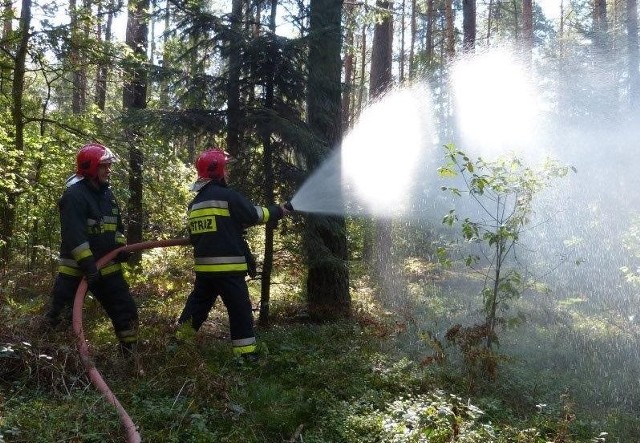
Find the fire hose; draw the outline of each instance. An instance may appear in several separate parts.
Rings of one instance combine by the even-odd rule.
[[[84,336],[82,322],[82,312],[84,301],[88,286],[85,278],[83,278],[80,283],[76,292],[73,307],[73,315],[72,320],[73,326],[73,330],[77,338],[77,346],[82,362],[86,369],[90,379],[94,386],[102,393],[104,398],[116,408],[122,424],[125,430],[128,443],[137,443],[141,442],[141,437],[135,424],[102,377],[90,356],[88,346]],[[158,241],[147,241],[124,246],[112,251],[101,258],[97,262],[97,267],[100,268],[115,258],[119,252],[132,252],[155,248],[184,245],[189,245],[189,238],[178,238]]]

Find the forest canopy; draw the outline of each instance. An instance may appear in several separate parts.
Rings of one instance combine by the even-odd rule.
[[[187,351],[170,341],[175,318],[194,281],[189,247],[158,249],[134,255],[126,274],[141,306],[147,331],[147,359],[155,364],[162,389],[125,379],[118,386],[152,440],[163,441],[159,416],[176,424],[165,441],[304,441],[448,441],[464,435],[470,441],[626,441],[638,435],[638,291],[640,254],[636,147],[640,125],[640,60],[636,0],[418,0],[126,1],[98,0],[37,2],[3,1],[0,40],[0,295],[0,367],[0,441],[33,441],[39,429],[16,404],[44,401],[55,422],[65,413],[55,408],[57,397],[73,398],[76,414],[94,400],[81,389],[89,384],[69,336],[44,336],[38,328],[58,267],[60,228],[58,203],[82,145],[97,141],[117,153],[110,185],[121,207],[128,243],[187,237],[186,218],[198,153],[215,145],[232,155],[230,184],[259,206],[291,201],[296,211],[278,224],[250,230],[248,236],[260,273],[249,281],[256,319],[270,350],[266,365],[233,372],[215,359],[227,360],[219,312]],[[111,360],[104,315],[86,298],[88,340],[116,380],[125,372]],[[189,358],[185,396],[169,366]],[[112,434],[118,418],[111,413],[111,429],[90,415],[84,424],[101,436]],[[93,438],[56,428],[40,441]],[[155,409],[145,414],[141,399],[148,388]],[[205,369],[212,366],[220,377],[211,382]],[[343,384],[339,376],[351,369],[354,376]],[[246,393],[234,392],[236,384],[250,386]],[[191,419],[191,430],[175,417]],[[283,409],[267,412],[270,401]],[[55,380],[49,390],[40,380]],[[340,356],[353,343],[353,354]],[[80,388],[67,386],[80,378]]]

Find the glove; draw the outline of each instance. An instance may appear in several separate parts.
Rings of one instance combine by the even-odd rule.
[[[284,217],[288,210],[283,207],[285,206],[277,205],[272,205],[268,207],[271,214],[271,217],[267,223],[266,226],[276,229],[278,224],[278,221]]]
[[[128,261],[132,254],[131,252],[123,251],[119,251],[115,258],[115,262],[119,263],[123,263]]]
[[[99,284],[99,283],[101,279],[101,275],[98,270],[95,272],[87,275],[86,278],[87,283],[89,291],[91,291],[94,295],[96,294],[95,290]]]

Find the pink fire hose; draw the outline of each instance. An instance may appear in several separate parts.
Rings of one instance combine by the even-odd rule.
[[[141,438],[136,426],[132,420],[108,386],[97,369],[89,354],[88,346],[84,336],[82,324],[82,312],[84,300],[87,290],[87,283],[85,278],[83,278],[76,292],[74,301],[72,322],[73,324],[73,330],[77,338],[77,345],[81,358],[83,364],[88,372],[90,380],[94,385],[103,395],[105,399],[115,407],[120,417],[120,421],[125,429],[128,443],[141,443]],[[178,238],[158,241],[147,241],[124,246],[112,251],[97,261],[97,267],[100,268],[113,259],[120,252],[131,252],[154,248],[184,245],[189,245],[189,238]]]

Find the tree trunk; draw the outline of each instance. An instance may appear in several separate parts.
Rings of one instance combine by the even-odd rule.
[[[405,32],[406,28],[405,24],[406,20],[406,0],[402,0],[400,20],[401,20],[401,30],[400,34],[401,38],[400,44],[399,65],[399,83],[402,84],[405,79]]]
[[[416,9],[417,7],[416,0],[412,0],[410,36],[409,64],[409,76],[412,80],[415,76],[415,41],[417,37]]]
[[[524,59],[527,65],[531,65],[533,45],[533,23],[532,0],[523,0],[522,9],[522,50]]]
[[[377,0],[376,7],[381,11],[387,11],[382,20],[375,24],[371,60],[370,85],[370,98],[376,99],[387,91],[393,83],[392,72],[392,60],[393,54],[392,50],[393,36],[392,3],[384,0]]]
[[[107,78],[109,73],[109,63],[107,62],[100,61],[97,68],[96,81],[96,87],[95,102],[98,108],[99,109],[104,112],[106,108],[107,82]],[[112,39],[112,25],[116,7],[113,0],[107,5],[108,10],[106,12],[107,17],[103,33],[103,25],[102,20],[99,24],[98,35],[104,43],[110,43]]]
[[[475,50],[476,32],[476,0],[463,0],[463,52],[472,52]]]
[[[513,8],[513,21],[514,27],[513,25],[514,33],[514,38],[517,43],[520,39],[520,25],[518,17],[518,12],[519,12],[516,0],[512,0]]]
[[[433,58],[434,42],[433,44],[434,34],[433,30],[434,28],[435,15],[434,8],[434,0],[427,0],[426,35],[425,37],[426,43],[425,53],[426,63],[427,66],[431,67],[433,62]]]
[[[43,220],[39,217],[34,217],[30,228],[31,234],[28,249],[31,249],[28,271],[34,271],[39,267],[37,262],[39,249],[35,246],[41,244],[42,239],[39,238],[42,230],[46,231],[47,221]],[[35,162],[34,171],[32,182],[34,188],[41,185],[42,172],[46,163],[46,159],[40,158]],[[48,104],[46,99],[42,104],[42,110],[39,135],[44,138],[46,135],[46,120]],[[30,206],[36,210],[40,207],[41,193],[35,192],[29,199],[25,213],[32,213]]]
[[[638,30],[637,0],[627,0],[627,20],[628,50],[629,93],[629,102],[632,110],[638,110],[640,107],[640,79],[639,68],[640,58],[639,53]]]
[[[123,94],[123,106],[126,110],[133,109],[137,110],[146,108],[147,80],[147,52],[148,40],[147,36],[148,30],[148,17],[147,13],[149,6],[149,0],[137,0],[129,2],[126,36],[126,43],[138,59],[139,63],[132,67],[127,73]]]
[[[125,115],[129,115],[128,121],[136,121],[136,112],[146,108],[147,84],[147,68],[145,63],[147,59],[148,33],[148,19],[149,0],[136,0],[129,2],[126,36],[126,43],[139,60],[138,64],[134,66],[126,73],[127,77],[123,89],[123,104]],[[137,243],[142,240],[143,213],[143,153],[140,147],[142,136],[134,127],[129,126],[127,130],[129,145],[129,189],[130,195],[127,205],[128,212],[127,229],[127,243]],[[137,253],[134,259],[136,263],[140,263],[141,255]]]
[[[169,94],[170,86],[168,78],[163,78],[160,82],[160,96],[159,100],[161,108],[169,108]],[[162,33],[163,47],[163,51],[161,64],[163,72],[167,72],[170,67],[169,56],[170,53],[169,48],[169,40],[168,33]],[[166,0],[164,15],[165,19],[164,23],[165,29],[169,29],[171,22],[171,0]]]
[[[351,102],[353,98],[354,84],[354,25],[353,17],[354,9],[354,4],[349,2],[346,6],[346,20],[348,23],[346,27],[346,43],[344,63],[344,70],[345,86],[342,95],[342,127],[345,131],[350,127],[352,119],[351,110]]]
[[[607,32],[608,28],[607,19],[607,13],[606,0],[594,0],[593,16],[594,28],[595,40],[596,46],[598,46],[602,49],[606,49],[607,43]]]
[[[560,0],[560,14],[558,28],[558,61],[557,65],[558,69],[558,101],[558,109],[562,110],[570,108],[571,99],[568,92],[569,91],[568,78],[566,71],[566,63],[564,63],[567,57],[565,31],[565,25],[566,21],[565,16],[565,5],[564,0]]]
[[[9,255],[10,247],[9,243],[12,236],[15,216],[15,212],[11,211],[16,197],[11,197],[11,189],[8,189],[4,198],[0,198],[0,268],[6,264]],[[13,12],[14,14],[12,0],[4,0],[2,9],[3,17],[3,30],[1,42],[1,50],[6,54],[12,54],[14,49],[12,37],[13,28],[12,24]],[[9,63],[3,64],[1,68],[0,85],[0,92],[4,95],[9,97],[12,93],[12,74],[15,74],[16,66]],[[13,163],[13,158],[3,153],[4,158],[0,158],[0,167],[4,173],[6,168],[7,173],[15,167]],[[5,189],[0,189],[4,193]]]
[[[87,71],[85,56],[83,47],[86,43],[86,38],[88,33],[86,19],[88,13],[86,9],[89,2],[83,1],[82,7],[78,7],[76,0],[70,0],[69,4],[71,36],[70,55],[69,55],[73,78],[72,83],[72,112],[75,114],[83,113],[86,109]]]
[[[332,149],[338,146],[341,136],[341,28],[342,0],[310,0],[310,21],[308,103],[308,117],[309,125],[319,141],[326,158]],[[349,291],[349,277],[347,263],[346,223],[343,217],[328,217],[311,215],[307,217],[305,243],[309,264],[306,286],[309,311],[312,318],[319,320],[331,320],[351,315],[351,301]],[[309,166],[312,170],[318,167],[322,159],[310,159]]]
[[[11,53],[11,34],[13,30],[12,22],[13,14],[13,0],[4,0],[2,9],[3,25],[1,44],[0,48],[4,53],[9,54]],[[4,67],[4,63],[1,68],[0,85],[0,92],[9,96],[9,91],[11,87],[10,81],[12,68],[8,65]]]
[[[383,14],[383,18],[375,24],[372,48],[370,78],[370,102],[374,101],[390,89],[393,83],[392,70],[392,54],[393,34],[392,4],[384,0],[377,0],[376,7],[377,11]],[[376,219],[368,230],[365,223],[365,230],[363,250],[363,259],[378,266],[378,259],[387,254],[390,247],[391,229],[390,225],[384,220]],[[385,251],[380,254],[378,250]]]
[[[30,27],[32,15],[31,8],[32,4],[31,0],[22,0],[18,43],[15,54],[15,63],[13,72],[11,113],[15,140],[15,151],[17,155],[14,162],[10,163],[11,172],[18,175],[22,165],[25,149],[24,132],[25,124],[23,112],[23,98],[25,86],[26,60],[30,36]],[[17,191],[12,190],[7,196],[5,201],[0,209],[0,259],[4,267],[9,261],[11,246],[11,241],[15,227],[16,207],[18,196]]]
[[[445,0],[445,39],[446,43],[445,46],[445,51],[449,61],[453,60],[455,53],[455,28],[453,6],[453,0]]]
[[[241,50],[240,43],[242,40],[242,20],[243,0],[232,0],[232,12],[230,16],[231,27],[231,31],[234,38],[228,42],[229,48],[228,60],[229,62],[229,73],[227,85],[227,121],[228,121],[226,138],[227,144],[227,149],[232,156],[238,156],[240,149],[241,130],[240,127],[241,116],[240,105],[240,84]]]
[[[594,0],[593,7],[593,60],[595,69],[594,73],[598,86],[594,91],[592,100],[596,103],[591,116],[594,120],[599,122],[610,117],[613,112],[617,112],[618,108],[617,79],[615,64],[612,52],[612,40],[609,35],[606,0]]]
[[[274,235],[275,227],[270,224],[266,224],[265,231],[264,258],[261,279],[261,300],[259,318],[259,323],[266,328],[269,324],[270,287],[273,263],[274,247]],[[261,122],[264,127],[260,128],[263,148],[264,195],[265,201],[269,204],[275,201],[274,152],[274,148],[272,140],[272,132],[269,126],[269,121]],[[266,80],[266,90],[264,107],[268,110],[272,110],[274,106],[274,67],[272,63],[267,66],[269,70]],[[271,0],[270,33],[275,36],[276,26],[277,0]]]
[[[364,105],[365,98],[366,82],[365,78],[366,74],[366,68],[367,40],[367,26],[365,23],[362,28],[361,37],[360,60],[360,80],[358,89],[357,108],[354,113],[354,115],[359,115],[361,112]]]
[[[490,294],[489,307],[488,313],[486,319],[486,324],[488,329],[486,345],[487,349],[492,349],[495,335],[497,309],[499,301],[498,297],[499,295],[499,290],[501,279],[501,273],[504,254],[504,249],[502,244],[500,241],[495,244],[496,256],[496,263],[494,273],[494,280],[492,289]]]
[[[380,1],[376,4],[380,9],[389,11],[383,20],[377,23],[374,30],[374,38],[372,48],[372,55],[370,81],[370,98],[373,102],[393,87],[392,64],[393,35],[392,4],[386,1]],[[367,259],[371,261],[378,277],[381,277],[381,282],[386,292],[389,288],[382,273],[385,267],[385,263],[390,259],[392,246],[392,224],[388,219],[376,218],[373,222],[373,236],[366,240],[373,243],[364,247],[368,254]]]

